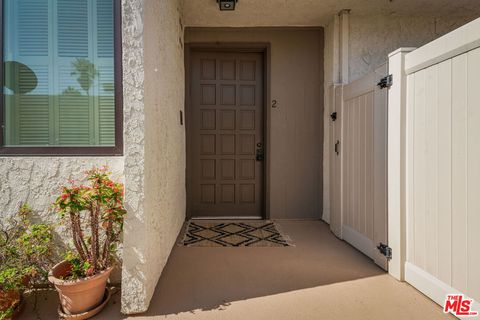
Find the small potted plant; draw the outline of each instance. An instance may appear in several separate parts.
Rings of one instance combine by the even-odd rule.
[[[53,237],[51,227],[45,224],[37,224],[31,223],[30,218],[32,211],[30,207],[26,204],[21,206],[17,214],[4,221],[0,227],[0,320],[13,319],[21,310],[24,290],[45,283],[47,278],[47,271],[51,263],[52,245],[52,241]]]
[[[100,311],[105,304],[106,286],[110,274],[113,268],[113,263],[122,230],[124,216],[126,212],[123,202],[124,189],[122,184],[111,180],[106,168],[95,168],[86,172],[87,185],[73,183],[69,186],[62,187],[62,192],[53,204],[69,230],[73,244],[73,251],[65,253],[65,260],[54,266],[49,274],[49,279],[55,286],[59,294],[61,310],[59,310],[60,315],[91,316]]]

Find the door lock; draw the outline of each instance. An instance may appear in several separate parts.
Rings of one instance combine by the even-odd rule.
[[[263,144],[261,143],[257,143],[256,156],[256,161],[263,161],[264,159],[264,153]]]

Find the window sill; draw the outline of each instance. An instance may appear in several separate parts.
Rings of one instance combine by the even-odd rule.
[[[58,156],[63,157],[67,156],[72,157],[107,156],[123,156],[123,147],[119,147],[115,146],[116,147],[0,147],[0,157],[6,156],[11,157],[47,157]]]

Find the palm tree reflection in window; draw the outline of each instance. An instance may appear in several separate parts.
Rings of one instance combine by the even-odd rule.
[[[87,59],[83,58],[78,58],[71,63],[74,70],[76,70],[71,72],[71,76],[77,76],[76,80],[82,89],[89,95],[91,89],[95,81],[100,75],[99,71],[97,70],[96,66]],[[79,90],[73,86],[68,86],[63,92],[63,94],[70,95],[77,95],[81,94]],[[104,91],[110,93],[114,92],[114,83],[102,83],[101,86]]]
[[[95,80],[99,75],[99,73],[94,64],[87,59],[82,58],[78,58],[72,62],[72,67],[76,70],[71,72],[71,76],[77,76],[77,81],[82,89],[89,95],[90,90]]]

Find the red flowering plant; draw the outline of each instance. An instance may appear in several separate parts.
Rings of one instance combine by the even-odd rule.
[[[70,230],[75,251],[66,253],[65,259],[70,262],[72,269],[67,279],[75,279],[93,276],[111,267],[115,252],[116,252],[123,226],[123,222],[126,211],[123,203],[124,195],[124,185],[110,179],[111,173],[105,168],[94,168],[86,172],[86,178],[88,185],[76,185],[73,181],[71,186],[62,186],[62,192],[55,202],[54,206],[66,223]]]

